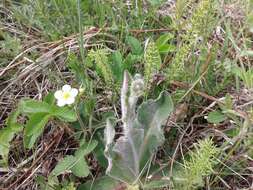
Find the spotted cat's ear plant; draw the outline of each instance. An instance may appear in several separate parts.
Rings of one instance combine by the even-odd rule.
[[[162,124],[173,110],[173,103],[171,98],[166,92],[162,92],[156,100],[149,100],[141,104],[136,112],[136,106],[138,98],[144,93],[144,80],[140,75],[136,75],[133,79],[129,76],[128,72],[125,72],[121,93],[121,108],[123,128],[123,135],[114,142],[115,132],[112,118],[107,118],[107,125],[105,129],[105,141],[106,139],[105,155],[108,161],[108,165],[106,173],[111,177],[127,184],[128,189],[139,189],[142,185],[141,181],[142,177],[152,160],[154,154],[158,147],[162,145],[165,139],[162,128]]]

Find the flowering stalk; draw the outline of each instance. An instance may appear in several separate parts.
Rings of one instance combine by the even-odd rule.
[[[136,115],[135,113],[136,111],[136,104],[139,97],[143,94],[144,90],[144,81],[141,75],[137,74],[135,75],[133,79],[131,79],[131,85],[129,90],[129,83],[130,77],[128,72],[126,70],[124,73],[123,86],[122,84],[121,95],[121,104],[122,116],[123,128],[126,133],[129,131],[129,127],[131,128],[133,124],[131,123],[133,122]],[[129,92],[130,89],[130,94]]]
[[[161,127],[162,123],[169,115],[173,109],[173,104],[171,98],[166,92],[162,92],[156,100],[149,100],[140,105],[138,109],[135,108],[139,97],[143,94],[145,85],[143,79],[140,75],[136,75],[132,79],[128,73],[129,72],[124,72],[123,84],[121,90],[121,107],[122,113],[123,135],[114,142],[115,132],[112,118],[108,118],[106,127],[104,132],[106,144],[104,153],[108,161],[108,166],[106,172],[106,174],[113,178],[128,184],[128,190],[138,190],[141,184],[140,179],[146,169],[147,163],[150,161],[158,146],[162,145],[164,141],[164,136]]]
[[[129,75],[127,71],[125,71],[124,74],[123,82],[121,90],[121,105],[122,117],[122,121],[125,122],[127,117],[128,109],[128,99],[127,99],[129,78]]]

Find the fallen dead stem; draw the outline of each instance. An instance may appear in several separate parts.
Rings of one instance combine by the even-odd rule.
[[[6,190],[9,189],[17,189],[22,186],[25,182],[29,180],[36,171],[41,165],[41,163],[38,167],[37,165],[45,156],[49,151],[51,149],[54,147],[56,148],[59,144],[61,140],[64,133],[64,130],[60,130],[55,134],[53,140],[47,145],[45,145],[45,149],[40,155],[25,172],[6,188]],[[7,181],[6,183],[8,183]],[[17,185],[19,186],[16,186]]]
[[[20,58],[24,55],[38,48],[43,48],[48,50],[47,52],[42,54],[35,62],[38,65],[45,62],[47,58],[48,59],[55,59],[65,52],[65,48],[69,51],[73,51],[78,49],[79,48],[78,43],[78,34],[76,34],[61,40],[54,42],[45,42],[31,47],[25,50],[18,55],[4,68],[2,70],[0,74],[0,77],[4,77],[3,76],[9,69],[13,68],[12,65]],[[95,28],[92,28],[85,32],[84,33],[84,40],[88,40],[93,37],[97,35],[100,31]],[[62,53],[59,54],[55,54],[60,51]],[[22,70],[27,70],[27,67]],[[31,68],[35,70],[36,67]],[[46,64],[44,67],[47,66]]]

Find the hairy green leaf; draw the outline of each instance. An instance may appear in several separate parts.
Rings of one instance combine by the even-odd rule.
[[[161,146],[164,141],[164,137],[163,132],[161,127],[162,123],[169,115],[173,109],[173,103],[171,98],[166,92],[162,92],[157,100],[150,100],[142,104],[139,108],[136,116],[133,122],[129,122],[128,131],[124,133],[124,135],[119,138],[115,144],[109,140],[107,142],[105,153],[109,164],[107,170],[107,174],[112,177],[118,180],[131,184],[137,181],[141,174],[142,170],[145,170],[145,167],[152,157],[158,147]],[[110,121],[106,127],[112,129]],[[112,137],[106,137],[109,139],[112,139]]]

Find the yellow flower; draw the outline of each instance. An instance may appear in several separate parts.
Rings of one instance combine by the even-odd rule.
[[[64,85],[62,88],[62,90],[59,90],[54,93],[54,96],[57,100],[57,105],[60,107],[62,107],[66,105],[70,105],[74,103],[75,101],[75,97],[77,96],[78,92],[78,90],[74,88],[70,88],[72,87],[69,85]]]

